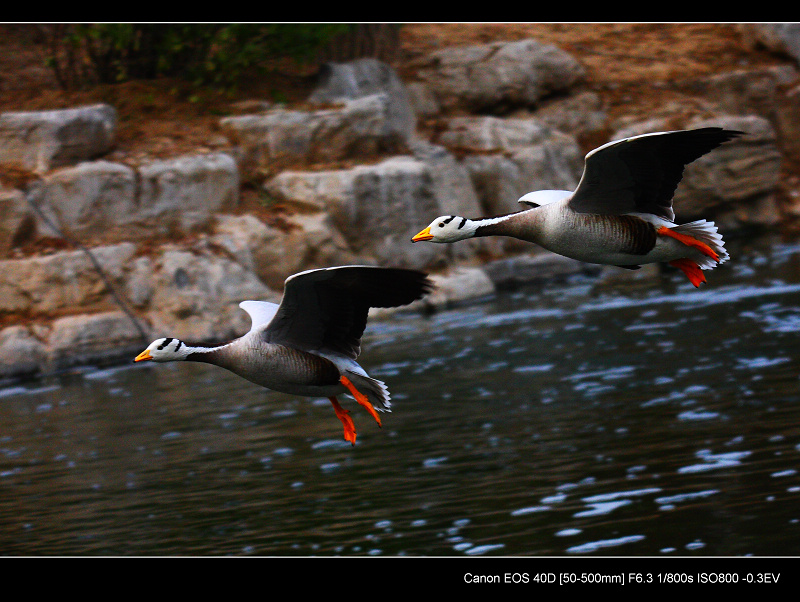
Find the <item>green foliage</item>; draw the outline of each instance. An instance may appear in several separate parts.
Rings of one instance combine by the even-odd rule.
[[[335,35],[346,33],[351,26],[346,24],[111,24],[77,24],[52,26],[49,43],[50,52],[49,63],[63,87],[71,87],[92,81],[110,83],[134,79],[148,79],[162,76],[179,77],[201,84],[231,87],[243,76],[277,61],[288,59],[300,64],[313,59]]]

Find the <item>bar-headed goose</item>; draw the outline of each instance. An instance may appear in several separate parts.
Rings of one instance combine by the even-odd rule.
[[[245,301],[239,304],[251,317],[252,327],[245,335],[226,344],[214,347],[189,346],[177,338],[161,338],[151,343],[135,360],[161,362],[181,360],[205,362],[225,368],[246,379],[269,389],[295,395],[328,397],[344,427],[344,438],[355,445],[356,431],[348,410],[340,406],[336,396],[349,393],[381,424],[376,408],[382,411],[390,409],[389,392],[384,383],[369,377],[356,360],[360,352],[360,340],[366,326],[369,307],[400,307],[420,298],[431,289],[432,283],[424,273],[413,270],[364,266],[343,266],[301,272],[286,279],[281,305],[260,301]]]
[[[473,219],[456,216],[441,216],[412,238],[412,242],[449,243],[473,237],[501,235],[536,243],[553,252],[585,262],[614,265],[629,269],[637,269],[644,263],[665,262],[682,270],[695,287],[706,280],[701,270],[711,269],[730,258],[713,222],[702,220],[676,225],[671,200],[687,164],[743,133],[716,127],[698,129],[651,133],[610,142],[586,154],[583,175],[575,191],[545,190],[526,194],[518,200],[531,209],[497,217]]]

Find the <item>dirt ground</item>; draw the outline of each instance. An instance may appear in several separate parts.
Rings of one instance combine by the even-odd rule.
[[[764,51],[748,49],[742,40],[735,24],[642,24],[550,23],[446,24],[410,23],[400,29],[401,49],[393,65],[400,74],[412,74],[414,61],[431,51],[451,46],[530,38],[555,44],[574,55],[588,70],[587,86],[602,95],[610,118],[623,114],[650,117],[655,109],[681,96],[681,82],[728,70],[778,63],[783,60]],[[309,76],[277,72],[234,94],[225,94],[171,80],[137,81],[68,92],[59,89],[51,70],[45,66],[46,49],[36,41],[35,24],[13,25],[0,24],[0,111],[35,110],[61,108],[106,101],[119,111],[116,160],[135,162],[150,157],[166,158],[223,144],[217,123],[221,115],[230,114],[237,101],[278,96],[290,101],[302,101],[313,85]]]

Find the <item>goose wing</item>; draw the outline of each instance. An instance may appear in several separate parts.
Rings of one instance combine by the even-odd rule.
[[[685,166],[724,143],[744,133],[717,127],[708,127],[692,130],[683,130],[645,134],[607,143],[587,154],[583,175],[569,205],[571,209],[579,213],[611,214],[638,213],[649,213],[671,221],[675,218],[672,206],[672,197],[682,177]]]
[[[302,272],[288,278],[285,282],[284,297],[270,322],[263,327],[262,334],[266,342],[281,344],[302,350],[331,352],[355,359],[360,354],[360,339],[366,326],[369,307],[395,307],[408,304],[422,297],[433,285],[424,273],[414,270],[368,266],[343,266]]]
[[[240,303],[239,306],[248,313],[251,319],[251,327],[250,332],[262,329],[266,327],[274,317],[279,308],[279,304],[263,301],[258,301],[248,300]]]

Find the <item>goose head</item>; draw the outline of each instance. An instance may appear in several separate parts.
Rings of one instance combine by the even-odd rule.
[[[473,237],[477,226],[472,220],[458,216],[451,215],[449,216],[441,216],[432,221],[430,225],[413,237],[410,241],[415,242],[429,241],[436,243],[450,243]]]
[[[150,361],[163,362],[183,360],[191,353],[191,348],[180,340],[175,338],[159,338],[151,343],[148,347],[135,358],[134,362],[145,361]]]

